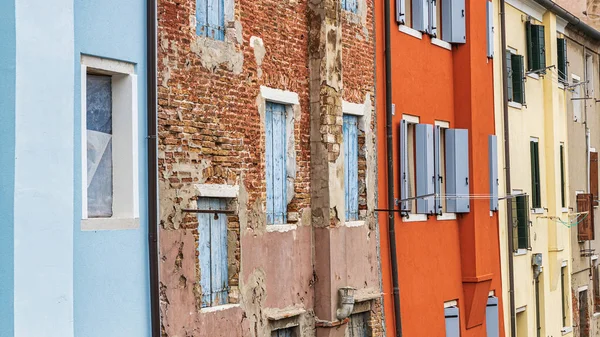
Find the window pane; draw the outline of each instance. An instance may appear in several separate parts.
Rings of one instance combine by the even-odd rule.
[[[101,217],[111,217],[113,213],[112,209],[113,189],[112,132],[112,89],[111,76],[87,75],[86,96],[87,158],[87,177],[88,217],[92,218]]]

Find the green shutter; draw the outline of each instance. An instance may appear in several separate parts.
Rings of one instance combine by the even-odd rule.
[[[528,20],[526,23],[526,36],[527,58],[527,70],[529,71],[533,70],[533,47],[532,26],[531,24]]]
[[[506,53],[506,59],[507,75],[508,95],[508,101],[513,101],[513,90],[512,61],[511,63],[512,58],[512,54],[509,50]]]
[[[527,54],[527,71],[533,71],[543,69],[546,67],[545,52],[545,34],[543,25],[536,25],[526,22],[526,32]],[[540,72],[545,74],[545,71]]]
[[[512,54],[511,57],[512,79],[512,95],[513,101],[523,104],[524,102],[524,68],[523,63],[524,57],[520,55],[516,55]]]
[[[542,25],[534,25],[535,29],[537,32],[538,44],[538,48],[535,52],[537,56],[539,61],[537,70],[538,69],[545,69],[546,67],[545,50],[545,35],[544,26]],[[540,73],[546,73],[546,71],[545,70]]]
[[[531,166],[531,170],[532,192],[532,208],[540,208],[541,206],[540,176],[539,169],[539,142],[530,141]]]
[[[520,195],[512,198],[511,203],[512,207],[513,241],[513,247],[514,251],[521,249],[530,249],[530,244],[529,239],[530,235],[529,230],[529,220],[528,197],[527,195]]]
[[[561,143],[560,148],[560,165],[561,185],[561,207],[566,207],[565,194],[564,165],[564,147]]]
[[[566,68],[567,61],[566,56],[567,58],[566,51],[566,40],[562,38],[558,38],[557,40],[558,58],[558,75],[559,81],[565,83],[567,78],[566,74],[567,72],[567,66]]]

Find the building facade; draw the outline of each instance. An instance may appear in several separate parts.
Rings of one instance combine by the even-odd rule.
[[[491,33],[494,20],[488,20],[489,3],[485,1],[406,1],[396,1],[391,11],[390,43],[391,63],[389,74],[391,83],[393,172],[387,171],[386,115],[385,90],[377,90],[378,173],[379,209],[388,209],[388,187],[392,179],[395,209],[394,234],[390,233],[389,212],[379,212],[386,328],[389,336],[397,336],[396,327],[400,324],[404,336],[504,336],[502,288],[500,269],[498,219],[497,168],[493,97],[493,67],[498,61],[491,48]],[[377,39],[377,89],[385,88],[386,74],[384,53],[386,48],[383,38]],[[376,7],[377,36],[386,36],[385,9],[380,1]],[[394,271],[399,279],[400,321],[395,320]],[[392,263],[391,240],[396,244],[397,266]]]
[[[204,1],[200,0],[164,1],[158,3],[158,55],[161,326],[163,336],[383,336],[377,221],[374,216],[376,170],[374,124],[374,0]]]
[[[7,0],[0,4],[0,35],[3,41],[0,53],[0,107],[1,111],[0,193],[3,233],[0,237],[0,336],[150,336],[150,298],[148,265],[146,167],[146,1],[135,0],[124,3],[112,0],[99,2],[67,1]]]

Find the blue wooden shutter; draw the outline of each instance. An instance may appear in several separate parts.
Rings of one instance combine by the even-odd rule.
[[[445,317],[446,333],[446,337],[460,337],[460,326],[459,309],[456,307],[449,307],[444,309]]]
[[[436,214],[443,214],[442,199],[444,196],[441,195],[441,186],[443,177],[441,170],[441,155],[442,157],[441,148],[441,126],[435,126],[434,133],[434,175],[435,183],[434,181],[435,188],[435,192],[436,196],[434,202],[434,210]]]
[[[344,115],[343,120],[344,154],[344,158],[345,198],[346,220],[351,221],[358,220],[358,193],[359,195],[358,186],[358,129],[357,116],[349,115]]]
[[[224,40],[225,27],[224,12],[224,0],[196,0],[196,33],[200,36],[206,36],[218,40]]]
[[[396,20],[398,24],[403,25],[405,24],[405,15],[406,11],[405,6],[405,0],[396,0]]]
[[[400,123],[400,179],[401,199],[405,199],[410,197],[409,192],[409,181],[408,179],[409,171],[408,160],[409,162],[408,153],[408,125],[407,121],[403,120]],[[402,211],[410,211],[411,206],[411,202],[407,201],[403,201],[400,205]]]
[[[499,337],[499,317],[498,302],[498,298],[493,296],[488,298],[486,309],[486,337]]]
[[[446,181],[447,207],[447,211],[451,213],[465,213],[470,212],[469,185],[469,181],[468,130],[464,129],[446,129]]]
[[[214,214],[199,213],[198,216],[199,228],[198,226],[199,240],[200,282],[202,295],[201,297],[202,307],[216,306],[226,304],[228,300],[228,262],[227,239],[227,219],[225,215],[221,214],[215,218]],[[213,198],[200,198],[197,203],[199,209],[220,210],[226,210],[226,205],[225,200]]]
[[[494,18],[493,11],[493,2],[488,1],[486,2],[487,6],[486,8],[487,10],[487,56],[492,59],[494,52],[494,37],[493,33],[494,29],[493,18]]]
[[[287,181],[286,158],[286,118],[285,105],[275,103],[267,102],[267,106],[265,120],[266,124],[265,128],[266,140],[266,168],[267,202],[267,220],[269,224],[284,224],[287,220],[287,195],[286,191]]]
[[[489,159],[489,173],[490,195],[491,193],[490,202],[490,211],[498,211],[498,169],[497,146],[497,137],[491,134],[488,138],[489,147],[488,151]]]
[[[442,39],[450,43],[466,43],[466,31],[465,8],[465,0],[446,0],[442,5]]]
[[[422,214],[434,214],[434,196],[420,197],[427,195],[434,194],[434,165],[433,126],[426,124],[418,124],[415,126],[416,140],[416,196],[420,198],[417,199],[417,213]]]
[[[207,0],[196,0],[196,34],[199,36],[207,36],[208,21],[207,4]]]
[[[412,21],[413,29],[423,32],[427,33],[427,30],[429,26],[428,20],[429,16],[428,11],[428,0],[414,0],[412,3]]]
[[[357,13],[358,5],[358,4],[357,0],[342,0],[342,9],[349,11],[353,13]]]

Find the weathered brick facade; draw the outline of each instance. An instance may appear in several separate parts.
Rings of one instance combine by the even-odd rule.
[[[358,300],[370,301],[372,336],[383,336],[377,226],[374,217],[375,194],[374,76],[373,0],[360,0],[357,14],[340,10],[340,0],[309,1],[305,0],[225,0],[225,40],[220,41],[196,35],[196,0],[158,0],[159,134],[161,313],[163,336],[269,336],[273,329],[297,325],[297,336],[314,336],[318,328],[327,335],[343,336],[347,324],[336,320],[337,290],[340,286],[354,286]],[[184,209],[197,209],[197,198],[207,195],[203,188],[207,184],[236,188],[236,195],[228,197],[227,238],[229,289],[228,305],[206,308],[201,307],[198,217]],[[287,105],[292,135],[288,138],[287,159],[294,167],[287,170],[288,190],[287,225],[271,226],[266,224],[265,141],[265,87],[297,94],[297,103]],[[343,153],[342,114],[343,100],[364,106],[364,114],[359,121],[359,199],[361,223],[346,227],[344,219]],[[315,233],[315,226],[327,232],[326,236]],[[328,186],[327,192],[314,186]],[[317,170],[320,166],[327,167],[327,172]]]

